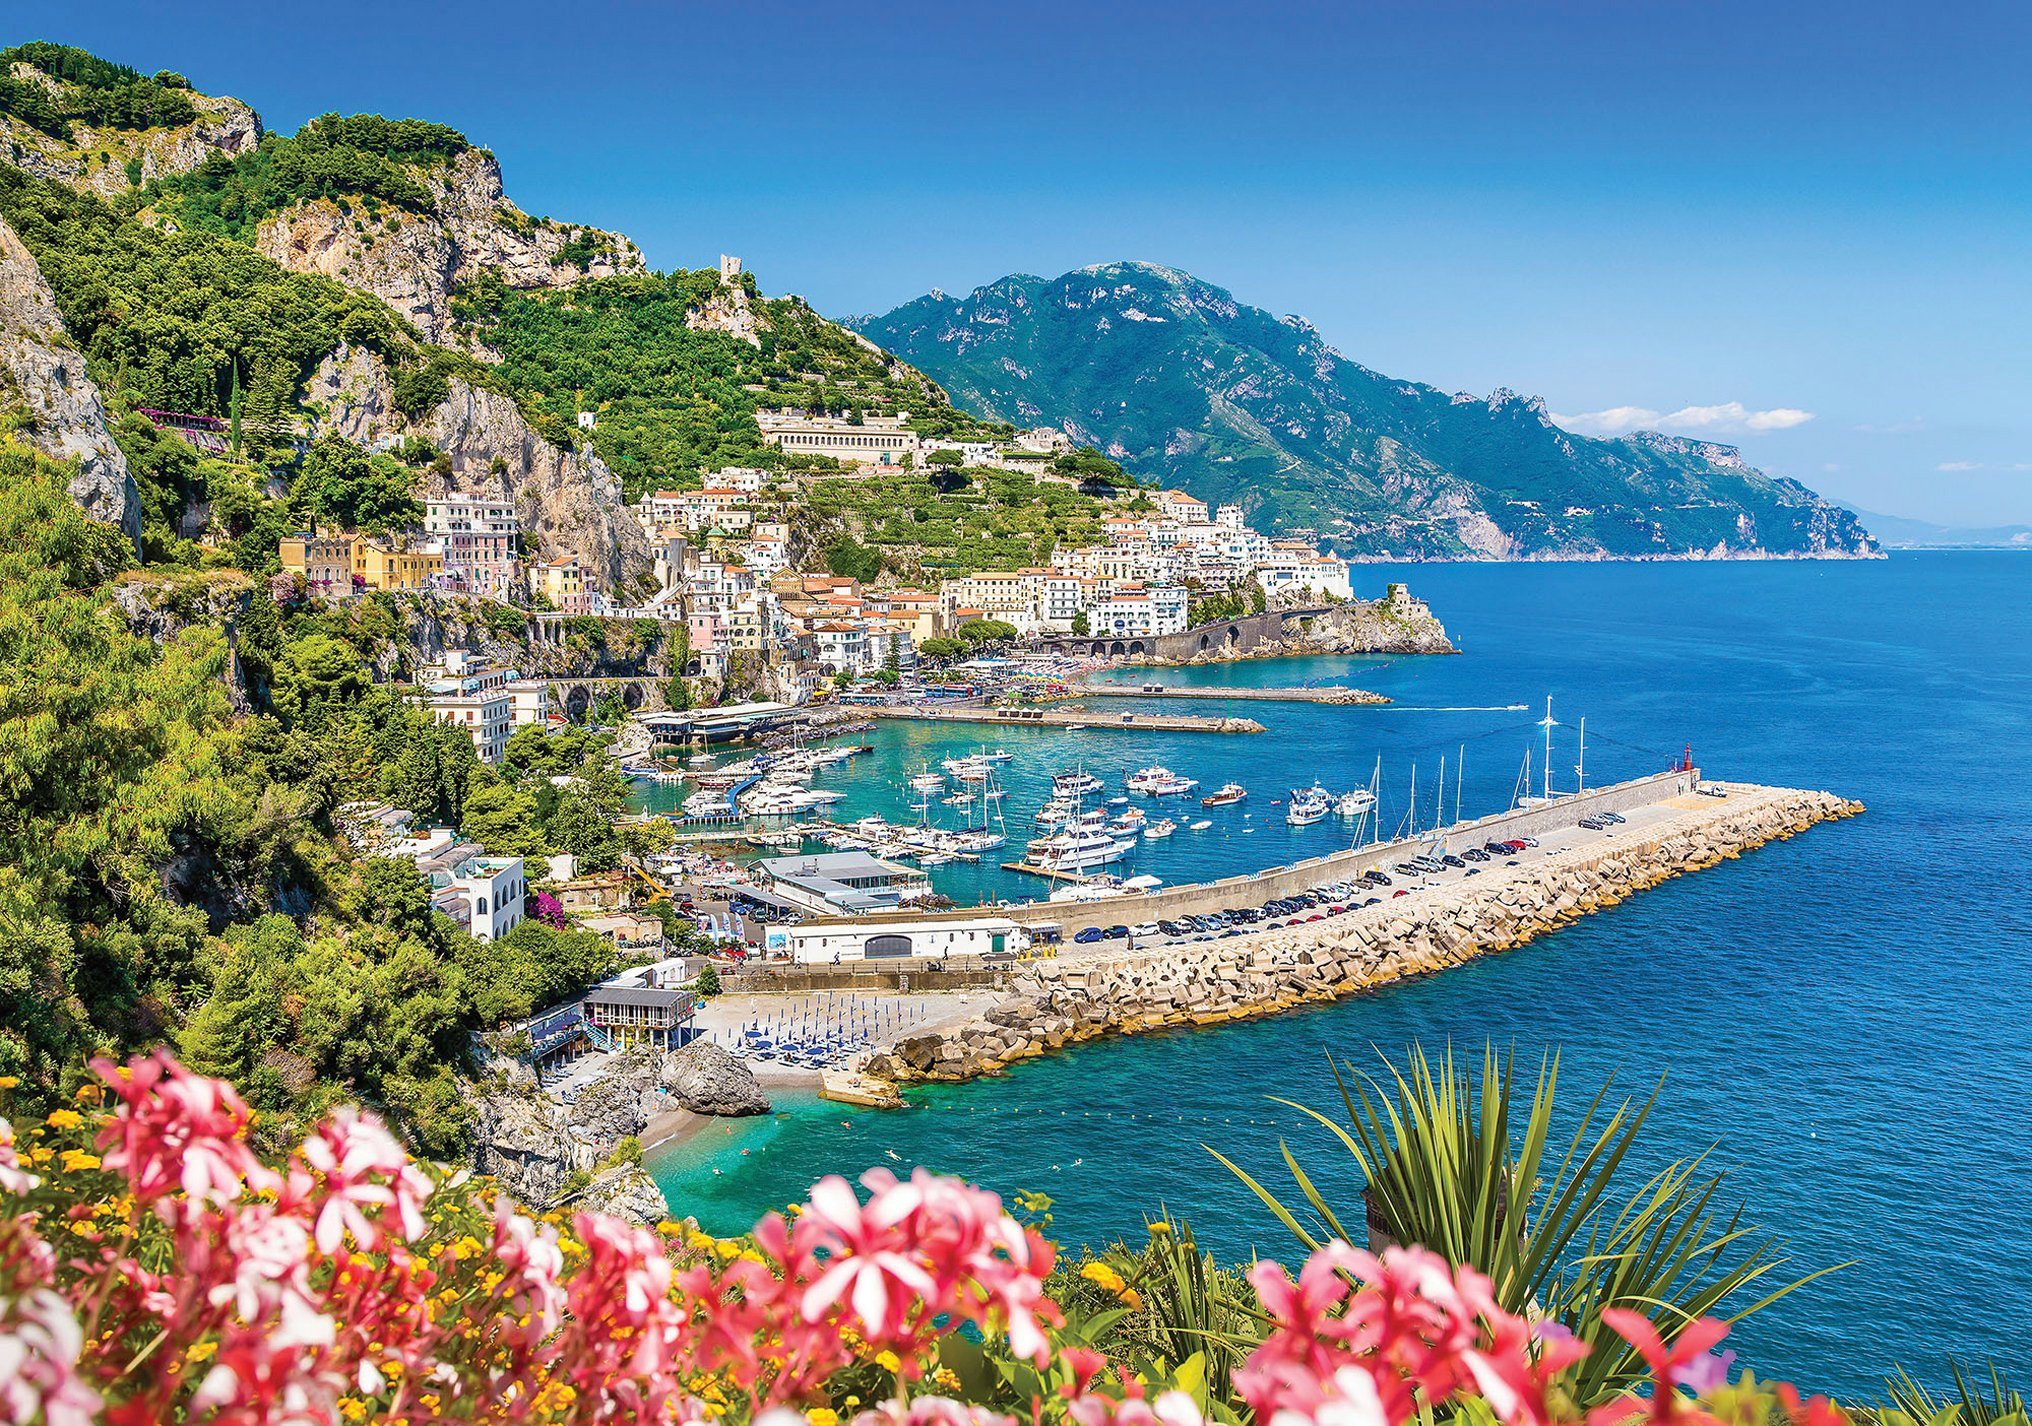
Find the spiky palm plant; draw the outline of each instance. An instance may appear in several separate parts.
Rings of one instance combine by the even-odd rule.
[[[1709,1170],[1706,1151],[1671,1164],[1632,1186],[1624,1164],[1658,1097],[1610,1103],[1608,1085],[1593,1097],[1567,1137],[1555,1134],[1558,1057],[1547,1057],[1527,1098],[1513,1073],[1513,1057],[1485,1047],[1478,1076],[1450,1050],[1436,1060],[1414,1045],[1405,1064],[1372,1079],[1328,1057],[1345,1109],[1345,1125],[1306,1105],[1279,1099],[1330,1130],[1353,1159],[1367,1190],[1356,1203],[1336,1203],[1286,1143],[1282,1158],[1303,1203],[1291,1207],[1231,1160],[1214,1152],[1309,1250],[1328,1240],[1417,1243],[1488,1275],[1505,1310],[1555,1321],[1592,1348],[1571,1379],[1576,1397],[1585,1407],[1610,1399],[1646,1379],[1644,1363],[1599,1317],[1604,1308],[1623,1307],[1646,1312],[1669,1342],[1688,1321],[1712,1314],[1737,1322],[1821,1275],[1779,1280],[1788,1263],[1780,1240],[1718,1204],[1722,1176]]]
[[[2023,1395],[2010,1387],[1999,1365],[1989,1364],[1987,1382],[1957,1361],[1950,1360],[1954,1391],[1935,1394],[1900,1368],[1885,1384],[1889,1401],[1868,1413],[1881,1423],[1891,1422],[1902,1416],[1916,1422],[1948,1421],[1961,1426],[2023,1426],[2029,1412]]]

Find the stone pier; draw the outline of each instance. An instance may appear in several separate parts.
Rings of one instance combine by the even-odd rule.
[[[1340,998],[1518,946],[1672,877],[1705,869],[1757,847],[1863,811],[1860,804],[1827,792],[1725,784],[1728,796],[1712,800],[1693,793],[1673,798],[1622,840],[1600,838],[1558,848],[1515,867],[1492,867],[1476,878],[1454,880],[1336,917],[1229,938],[1091,955],[1069,954],[1026,966],[1001,1001],[965,1023],[901,1042],[869,1060],[867,1075],[894,1083],[963,1080],[998,1072],[1009,1064],[1100,1035],[1214,1024]]]

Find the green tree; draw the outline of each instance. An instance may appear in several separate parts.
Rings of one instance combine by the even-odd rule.
[[[950,470],[964,465],[964,457],[960,451],[942,447],[931,452],[926,458],[926,465]]]
[[[248,926],[233,929],[226,938],[224,955],[214,975],[210,995],[178,1035],[178,1051],[187,1065],[199,1072],[223,1077],[241,1085],[252,1085],[266,1055],[282,1042],[288,1030],[283,1001],[284,976],[303,945],[299,928],[285,916],[271,914]]]
[[[1070,632],[1075,635],[1083,636],[1091,634],[1091,625],[1089,615],[1084,609],[1076,612],[1070,624]]]
[[[388,454],[371,454],[332,432],[318,438],[304,457],[301,471],[292,486],[291,501],[305,523],[381,532],[414,527],[422,521],[422,507],[414,496],[415,472]]]
[[[582,783],[576,783],[562,792],[548,820],[549,841],[558,851],[576,857],[581,871],[608,871],[618,865],[621,852],[620,839],[596,791]]]
[[[1004,621],[992,619],[978,619],[964,622],[957,631],[960,640],[971,647],[1010,641],[1018,637],[1018,630],[1012,625]]]

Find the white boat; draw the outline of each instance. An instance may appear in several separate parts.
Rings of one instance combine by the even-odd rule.
[[[1177,828],[1177,823],[1167,817],[1144,828],[1143,834],[1146,839],[1159,839],[1171,836]]]
[[[1129,801],[1129,797],[1122,795],[1118,795],[1106,799],[1106,805],[1112,807],[1120,807],[1128,805]]]
[[[1108,831],[1101,812],[1090,812],[1081,815],[1052,836],[1032,842],[1029,849],[1031,863],[1045,871],[1080,872],[1118,860],[1132,852],[1137,844],[1134,837],[1120,837]]]
[[[1173,775],[1169,775],[1141,789],[1149,795],[1158,797],[1190,794],[1200,785],[1197,780]]]
[[[1189,824],[1188,830],[1195,832],[1204,831],[1212,826],[1211,820],[1198,820]]]
[[[909,778],[908,787],[914,791],[930,793],[941,792],[945,787],[945,779],[939,774],[931,772],[927,765],[920,773]]]
[[[1337,799],[1336,808],[1338,815],[1348,818],[1358,817],[1376,806],[1376,796],[1366,789],[1354,789],[1343,794]]]
[[[1228,806],[1241,802],[1247,795],[1246,790],[1239,783],[1229,782],[1224,784],[1215,792],[1201,799],[1201,806],[1206,807]]]
[[[1295,827],[1311,825],[1323,819],[1332,809],[1333,803],[1329,794],[1316,783],[1312,788],[1291,790],[1285,821]]]
[[[1052,787],[1055,795],[1061,797],[1082,795],[1100,791],[1103,786],[1101,780],[1081,769],[1064,772],[1053,776]]]
[[[1098,901],[1130,894],[1129,890],[1112,876],[1102,874],[1079,884],[1060,888],[1051,892],[1047,900],[1054,903],[1077,903]]]

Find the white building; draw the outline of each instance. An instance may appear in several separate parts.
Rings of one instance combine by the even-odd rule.
[[[826,456],[851,463],[899,465],[905,456],[916,457],[922,449],[918,436],[908,428],[908,412],[892,416],[867,415],[857,422],[831,417],[811,417],[798,412],[763,410],[755,414],[764,440],[790,453]]]
[[[867,960],[944,960],[957,957],[1004,956],[1019,953],[1030,944],[1025,930],[1007,918],[985,917],[947,920],[884,919],[863,924],[831,922],[768,928],[764,950],[789,956],[796,964],[834,964]]]
[[[449,874],[445,890],[451,894],[438,898],[440,908],[456,916],[458,903],[465,906],[467,930],[478,941],[493,941],[506,934],[523,919],[527,882],[521,857],[473,856]]]
[[[512,726],[512,702],[504,686],[488,690],[431,697],[426,706],[435,720],[456,726],[468,734],[481,761],[494,766],[501,761]]]
[[[1149,588],[1126,587],[1119,589],[1096,605],[1089,615],[1089,632],[1096,636],[1125,637],[1156,637],[1183,632],[1187,626],[1189,592],[1180,586],[1157,586]]]
[[[503,689],[509,700],[509,720],[512,729],[531,724],[545,724],[548,716],[548,684],[538,679],[523,679],[506,684]]]

